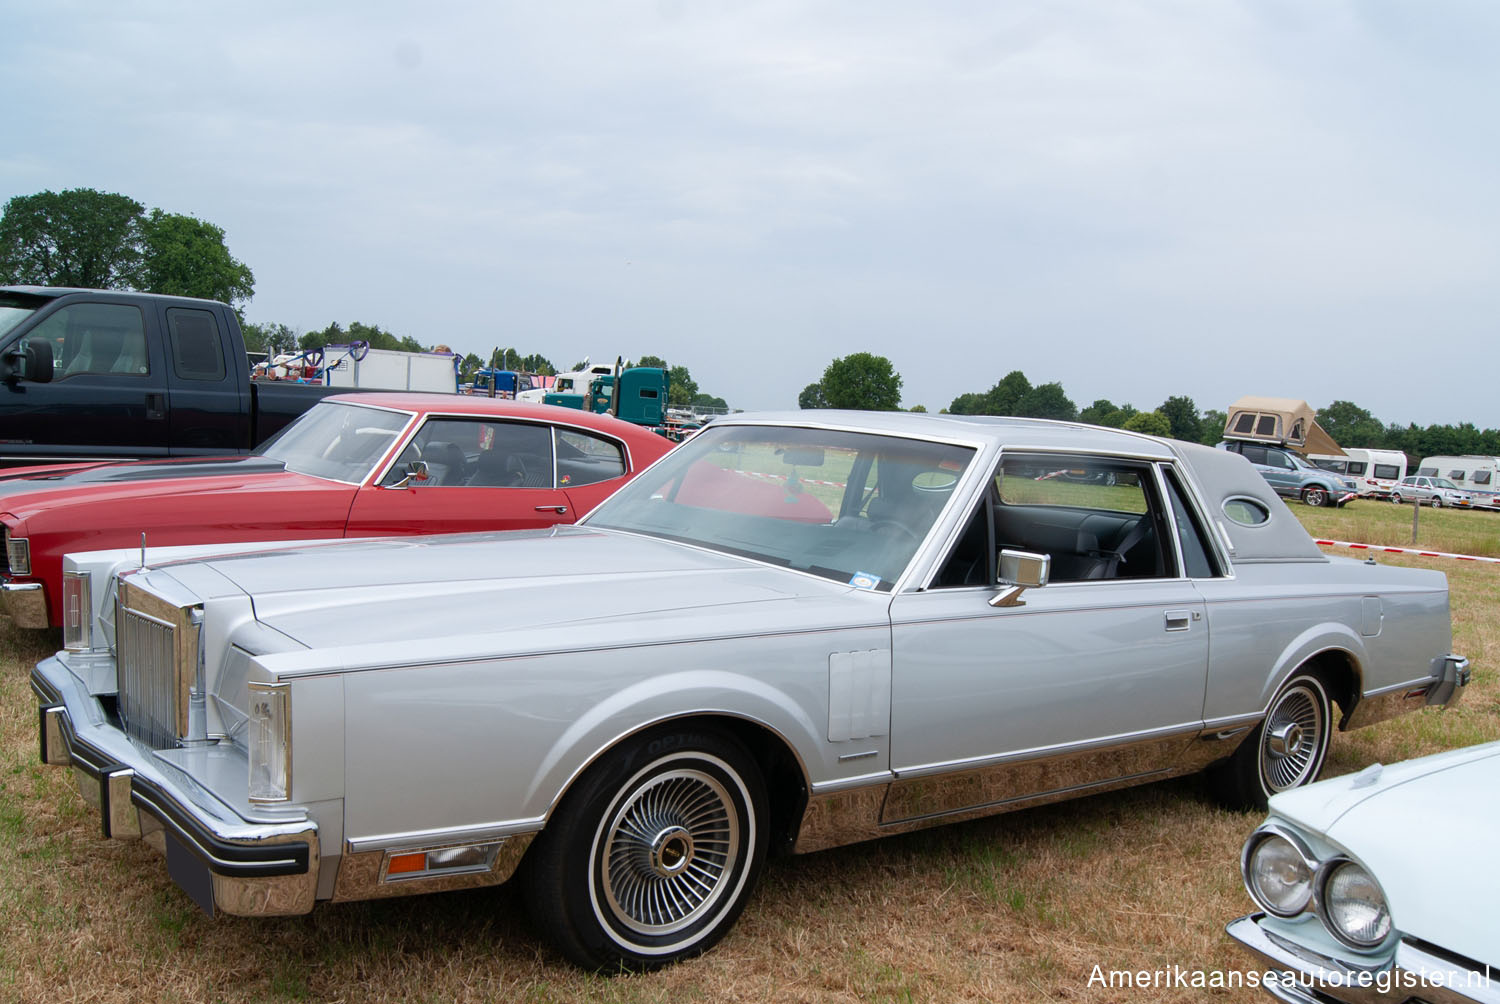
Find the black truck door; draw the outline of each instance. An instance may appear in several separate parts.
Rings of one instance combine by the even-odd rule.
[[[161,309],[170,393],[170,421],[169,451],[172,456],[219,455],[245,452],[249,445],[249,363],[241,347],[236,322],[225,308],[206,304],[201,307],[162,305]]]
[[[69,299],[42,315],[24,337],[31,341],[42,339],[52,343],[55,375],[49,384],[23,380],[0,382],[0,463],[40,463],[79,459],[125,459],[164,456],[167,452],[167,397],[166,360],[162,350],[155,309],[104,293],[84,299]]]

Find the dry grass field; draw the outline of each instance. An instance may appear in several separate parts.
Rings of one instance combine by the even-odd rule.
[[[144,845],[99,839],[97,819],[71,788],[67,772],[36,763],[36,706],[26,679],[30,666],[59,643],[57,636],[0,627],[0,912],[0,1001],[339,1002],[620,1001],[1197,1001],[1205,992],[1181,987],[1141,992],[1090,985],[1093,969],[1240,971],[1249,965],[1223,932],[1224,923],[1250,909],[1236,870],[1239,846],[1259,817],[1219,810],[1190,778],[772,863],[737,928],[709,955],[650,975],[611,977],[580,973],[532,936],[518,896],[509,888],[361,904],[321,905],[307,918],[207,920],[169,881],[163,860]],[[1449,713],[1425,712],[1334,740],[1330,774],[1500,737],[1500,565],[1382,555],[1380,561],[1440,568],[1450,574],[1457,650],[1472,659],[1476,677],[1463,706]],[[1340,512],[1291,507],[1318,536],[1402,546],[1410,540],[1410,508],[1363,502]],[[1500,515],[1425,510],[1423,547],[1455,552],[1500,554]],[[1224,1001],[1265,1001],[1259,990],[1235,989],[1213,995]]]

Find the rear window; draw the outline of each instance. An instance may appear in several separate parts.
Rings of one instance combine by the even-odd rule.
[[[1374,477],[1379,479],[1394,480],[1400,477],[1400,467],[1393,465],[1388,465],[1376,464],[1374,468]]]

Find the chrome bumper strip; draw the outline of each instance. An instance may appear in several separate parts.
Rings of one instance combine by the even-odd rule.
[[[104,717],[97,701],[56,656],[36,665],[30,681],[39,702],[39,752],[43,763],[72,766],[84,798],[100,810],[103,835],[120,839],[140,838],[143,833],[169,837],[197,861],[206,874],[201,888],[211,889],[211,902],[198,901],[209,911],[216,908],[238,915],[278,915],[311,911],[317,886],[319,858],[318,829],[313,821],[257,822],[244,819],[227,807],[204,805],[206,794],[197,796]],[[169,850],[167,862],[175,880],[179,872]]]

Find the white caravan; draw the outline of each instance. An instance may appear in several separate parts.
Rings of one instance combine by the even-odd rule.
[[[1460,488],[1473,494],[1475,505],[1494,508],[1500,503],[1500,457],[1477,455],[1458,456],[1433,456],[1422,459],[1416,473],[1431,477],[1443,477],[1452,481]]]
[[[1364,497],[1388,497],[1393,488],[1407,473],[1407,457],[1402,451],[1350,448],[1344,450],[1344,455],[1310,454],[1307,459],[1317,467],[1344,475],[1353,480],[1360,495]]]

